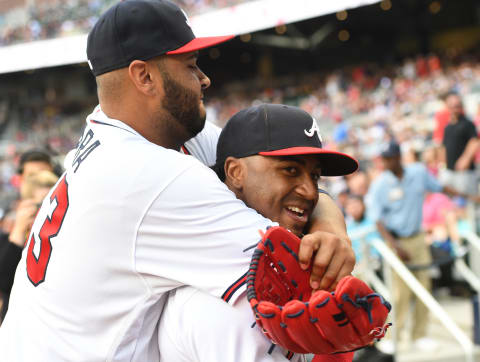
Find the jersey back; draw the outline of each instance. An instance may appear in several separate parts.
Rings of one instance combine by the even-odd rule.
[[[257,230],[266,228],[271,223],[246,207],[216,178],[213,172],[192,157],[152,144],[123,122],[110,119],[97,109],[87,120],[87,126],[75,153],[66,166],[66,171],[44,201],[34,223],[16,273],[9,310],[0,331],[0,361],[156,361],[159,357],[155,331],[167,291],[182,285],[192,285],[219,297],[247,271],[250,255],[241,251],[257,241]]]

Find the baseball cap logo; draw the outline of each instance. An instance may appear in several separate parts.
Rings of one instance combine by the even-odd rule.
[[[191,28],[191,25],[189,21],[188,17],[186,13],[183,9],[180,9],[185,17],[186,24]]]
[[[316,122],[315,118],[312,117],[312,124],[311,128],[307,131],[306,128],[304,131],[305,135],[309,137],[313,137],[315,133],[316,132],[320,142],[323,142],[318,126]]]

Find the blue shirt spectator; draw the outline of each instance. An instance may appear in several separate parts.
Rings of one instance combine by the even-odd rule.
[[[408,237],[416,234],[421,231],[422,213],[422,207],[426,191],[438,192],[442,192],[442,187],[438,181],[429,173],[424,165],[415,163],[404,167],[404,173],[401,179],[397,178],[390,170],[384,171],[372,184],[367,197],[368,211],[369,218],[374,222],[382,221],[387,229],[400,237]]]
[[[365,207],[363,199],[361,196],[354,195],[350,195],[347,200],[345,208],[347,231],[352,241],[352,246],[358,263],[363,258],[364,248],[364,242],[370,243],[374,238],[380,238],[380,236],[373,221],[366,216]],[[372,256],[378,257],[379,255],[375,248],[369,247],[369,254]]]

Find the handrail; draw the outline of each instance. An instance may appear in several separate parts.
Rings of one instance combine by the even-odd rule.
[[[382,294],[386,295],[390,294],[389,289],[368,267],[369,248],[367,244],[371,245],[379,252],[385,263],[391,266],[394,271],[404,280],[406,284],[431,311],[445,327],[450,334],[456,339],[465,352],[466,362],[474,362],[474,355],[475,349],[471,339],[462,331],[426,289],[422,286],[411,272],[389,247],[380,238],[376,238],[367,242],[364,238],[370,233],[376,231],[375,225],[371,227],[365,228],[361,230],[349,233],[350,238],[361,240],[363,252],[363,260],[359,263],[364,265],[363,272],[365,276],[374,287]],[[468,267],[461,259],[456,259],[455,264],[456,268],[465,278],[470,285],[478,292],[480,291],[480,280]],[[480,251],[480,239],[476,234],[469,232],[465,232],[461,235],[471,244]]]
[[[457,270],[465,279],[473,289],[475,289],[478,294],[480,294],[480,279],[473,273],[471,269],[469,269],[463,259],[457,259],[454,264]]]
[[[461,233],[459,234],[476,249],[480,252],[480,237],[475,233],[471,231],[467,230],[459,232]]]
[[[373,239],[369,243],[376,248],[382,257],[395,271],[405,282],[409,287],[417,296],[430,310],[446,328],[458,342],[465,351],[467,362],[474,362],[474,346],[471,340],[456,324],[444,310],[441,306],[423,286],[418,281],[403,263],[381,239]]]

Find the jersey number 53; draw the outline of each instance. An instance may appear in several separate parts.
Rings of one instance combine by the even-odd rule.
[[[44,201],[31,230],[28,245],[26,264],[28,278],[35,287],[45,281],[45,277],[52,250],[51,238],[56,236],[59,233],[69,205],[68,194],[68,185],[66,179],[66,174],[64,174],[55,187],[49,198]]]

